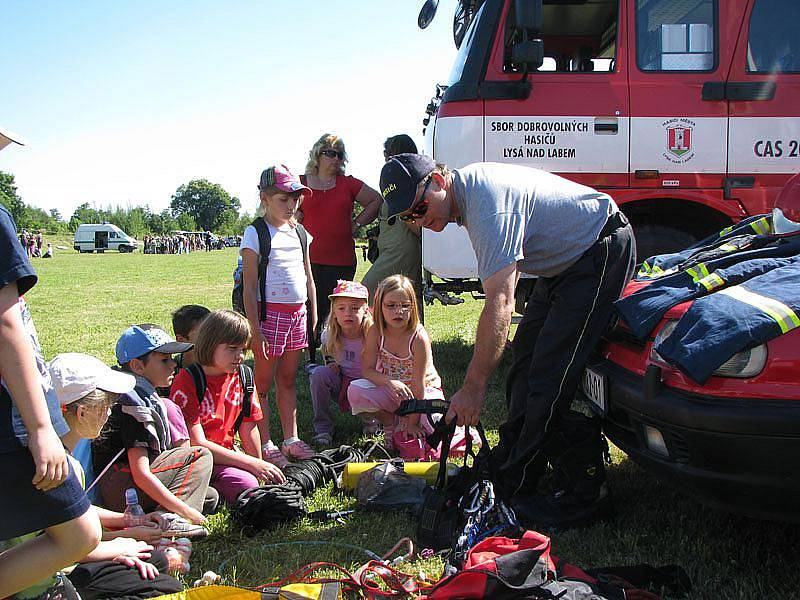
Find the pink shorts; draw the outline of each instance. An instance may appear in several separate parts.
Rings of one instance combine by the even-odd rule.
[[[350,383],[347,393],[347,397],[350,404],[352,414],[372,413],[380,411],[393,412],[399,407],[400,402],[388,386],[377,386],[366,379],[358,379]],[[425,399],[444,399],[443,391],[439,388],[425,387]]]
[[[293,312],[286,312],[273,310],[268,307],[266,313],[266,320],[260,322],[261,331],[268,345],[267,356],[272,357],[279,357],[286,352],[304,349],[308,346],[307,333],[307,310],[304,306]]]

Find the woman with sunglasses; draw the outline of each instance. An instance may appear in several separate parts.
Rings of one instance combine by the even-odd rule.
[[[379,283],[388,276],[396,274],[403,274],[412,281],[420,313],[420,320],[424,321],[423,316],[421,254],[421,228],[411,220],[397,226],[391,226],[387,224],[388,214],[386,205],[382,203],[379,215],[379,231],[377,240],[379,255],[361,281],[368,289],[372,298]],[[411,137],[405,134],[399,134],[387,138],[384,143],[384,157],[387,161],[395,155],[405,153],[417,154],[417,146]]]
[[[313,190],[313,195],[304,201],[301,216],[303,224],[315,241],[309,250],[312,273],[315,285],[319,323],[324,323],[329,309],[329,296],[339,280],[354,280],[356,261],[354,235],[359,228],[372,222],[376,217],[383,201],[379,193],[359,179],[344,174],[347,158],[343,140],[338,136],[326,133],[317,140],[311,150],[302,183]],[[310,360],[315,361],[315,341],[318,336],[318,329],[309,341]],[[364,208],[358,216],[354,217],[354,206],[356,202]]]

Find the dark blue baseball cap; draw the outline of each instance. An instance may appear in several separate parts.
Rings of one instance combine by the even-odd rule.
[[[384,201],[387,205],[389,217],[387,221],[390,225],[394,224],[397,216],[407,212],[411,208],[416,195],[416,189],[419,183],[434,171],[436,165],[434,160],[430,156],[418,154],[405,153],[393,156],[383,166],[380,177],[380,188]]]

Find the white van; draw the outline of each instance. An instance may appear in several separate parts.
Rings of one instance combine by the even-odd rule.
[[[96,251],[100,253],[106,250],[117,250],[121,252],[132,252],[137,248],[138,244],[136,240],[129,236],[115,225],[108,223],[101,224],[82,224],[78,226],[74,238],[74,249],[80,253]]]

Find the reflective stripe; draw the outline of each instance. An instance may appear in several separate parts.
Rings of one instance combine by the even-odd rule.
[[[697,282],[705,287],[707,291],[711,292],[715,289],[721,287],[725,285],[725,281],[715,272],[709,275],[698,280]]]
[[[757,220],[750,224],[751,228],[758,234],[763,235],[771,233],[772,229],[770,221],[765,217],[761,217],[763,218]]]
[[[737,300],[750,305],[762,311],[776,321],[781,330],[784,334],[793,329],[800,326],[800,319],[790,307],[777,300],[750,291],[740,285],[718,291],[717,293],[727,295]]]
[[[735,226],[729,226],[719,232],[719,238],[723,237],[733,231],[733,230]]]
[[[724,244],[723,244],[719,247],[721,251],[728,252],[733,252],[739,250],[739,247],[735,245],[726,243]]]
[[[686,268],[686,273],[692,277],[693,282],[697,282],[703,278],[709,276],[709,271],[704,263],[699,263],[691,268]]]

